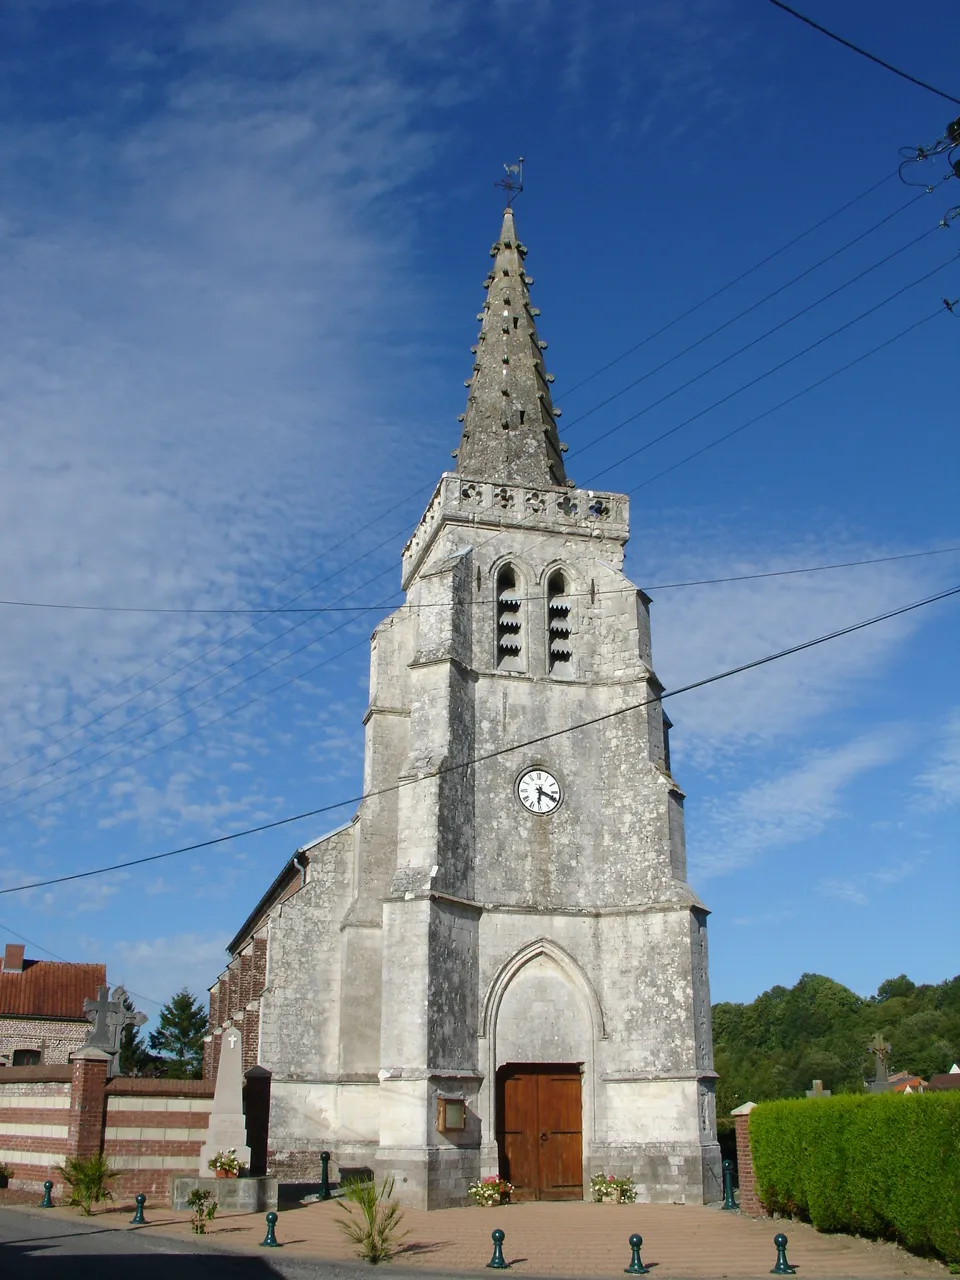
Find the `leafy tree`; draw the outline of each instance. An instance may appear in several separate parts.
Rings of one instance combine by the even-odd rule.
[[[119,1058],[119,1071],[122,1076],[154,1076],[161,1074],[163,1063],[159,1058],[151,1054],[147,1045],[141,1037],[141,1028],[128,1023],[124,1028],[122,1033]],[[128,996],[123,1003],[129,1012],[135,1012],[135,1006]]]
[[[165,1076],[176,1079],[199,1079],[202,1074],[203,1038],[207,1029],[207,1015],[203,1005],[184,987],[163,1008],[159,1016],[158,1025],[149,1038],[149,1048],[161,1055],[165,1063]]]
[[[875,1073],[875,1061],[866,1047],[877,1031],[893,1046],[887,1064],[890,1071],[905,1070],[928,1078],[960,1059],[960,975],[937,985],[916,985],[904,974],[881,983],[875,996],[865,999],[823,975],[804,974],[792,989],[777,985],[747,1004],[719,1003],[713,1009],[715,1060],[719,1077],[717,1095],[718,1120],[723,1124],[732,1109],[749,1100],[756,1102],[802,1096],[816,1077],[835,1093],[859,1093]]]
[[[887,979],[879,985],[876,995],[877,1002],[881,1002],[893,997],[909,997],[916,992],[917,987],[904,973],[895,978]]]

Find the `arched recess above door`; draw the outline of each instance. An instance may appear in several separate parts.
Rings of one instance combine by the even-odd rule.
[[[547,958],[580,997],[589,1015],[594,1040],[605,1040],[607,1036],[601,1003],[593,985],[577,961],[566,951],[551,940],[541,937],[524,946],[502,965],[489,985],[482,1005],[479,1034],[481,1038],[489,1036],[495,1027],[501,1004],[508,988],[527,965],[540,957]]]

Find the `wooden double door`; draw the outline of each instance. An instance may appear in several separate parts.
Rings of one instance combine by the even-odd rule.
[[[518,1064],[502,1067],[497,1074],[497,1131],[502,1175],[513,1185],[515,1200],[579,1200],[583,1199],[581,1072],[578,1064]]]

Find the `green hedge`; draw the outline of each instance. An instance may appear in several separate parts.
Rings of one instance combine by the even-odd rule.
[[[777,1101],[759,1104],[750,1114],[750,1139],[758,1193],[767,1210],[809,1220],[819,1230],[848,1232],[897,1240],[920,1253],[935,1253],[949,1261],[960,1261],[960,1092],[908,1095],[846,1095],[830,1099]]]

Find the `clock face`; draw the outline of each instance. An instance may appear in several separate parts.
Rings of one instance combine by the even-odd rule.
[[[517,795],[521,803],[529,812],[540,815],[552,814],[560,805],[562,800],[562,791],[559,783],[553,775],[541,768],[531,768],[520,775],[517,784]]]

